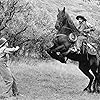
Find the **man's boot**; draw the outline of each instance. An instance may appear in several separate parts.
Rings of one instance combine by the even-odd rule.
[[[14,82],[16,81],[13,81],[12,88],[13,96],[15,96],[19,95],[19,94],[16,83]]]

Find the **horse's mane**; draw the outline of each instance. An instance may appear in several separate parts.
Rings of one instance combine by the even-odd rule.
[[[76,27],[74,23],[68,13],[65,13],[65,16],[67,20],[66,20],[69,27],[70,28],[74,31],[79,33],[79,31]]]

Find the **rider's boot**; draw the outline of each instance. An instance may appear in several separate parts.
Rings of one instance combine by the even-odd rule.
[[[80,54],[80,49],[77,49],[77,54]]]

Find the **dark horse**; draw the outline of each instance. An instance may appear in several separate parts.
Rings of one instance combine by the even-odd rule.
[[[53,46],[47,50],[47,53],[53,58],[60,61],[60,62],[65,63],[65,61],[64,57],[68,57],[66,58],[76,61],[80,62],[79,63],[79,68],[90,80],[88,86],[83,90],[90,92],[96,92],[100,91],[96,88],[96,82],[100,81],[99,80],[98,78],[98,74],[97,70],[99,66],[98,62],[97,64],[97,59],[96,55],[92,55],[88,53],[85,45],[84,44],[81,48],[81,54],[77,54],[76,52],[72,52],[66,53],[66,52],[69,48],[69,47],[75,43],[76,42],[73,42],[69,41],[68,37],[70,33],[74,33],[78,36],[80,33],[76,27],[75,26],[69,15],[65,12],[65,6],[61,12],[58,8],[58,11],[57,20],[55,26],[55,27],[58,31],[57,35],[52,42],[54,43],[54,46]],[[94,75],[93,75],[88,71],[90,70],[92,71]],[[57,52],[60,52],[61,54],[62,55],[58,55]],[[93,91],[91,88],[92,88],[92,83],[94,83],[93,87]]]

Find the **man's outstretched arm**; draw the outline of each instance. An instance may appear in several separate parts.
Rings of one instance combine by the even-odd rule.
[[[14,52],[18,50],[19,48],[19,46],[15,46],[17,47],[9,48],[7,47],[4,52],[8,53],[14,51]]]

